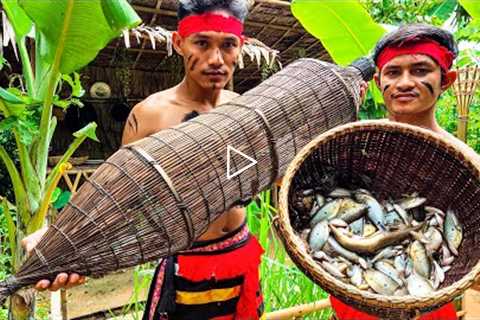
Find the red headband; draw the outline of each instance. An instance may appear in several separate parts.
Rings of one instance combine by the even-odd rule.
[[[443,46],[441,46],[438,42],[431,40],[420,40],[422,41],[409,42],[402,44],[400,47],[396,46],[390,46],[385,48],[380,54],[377,59],[377,67],[381,70],[384,65],[394,58],[401,55],[420,54],[429,56],[439,64],[443,72],[448,71],[452,65],[454,57],[453,53]]]
[[[187,16],[180,21],[178,25],[178,32],[181,37],[185,38],[194,33],[205,31],[213,31],[220,32],[229,33],[233,34],[237,36],[241,39],[243,39],[242,32],[243,34],[243,23],[235,17],[231,16],[226,17],[222,15],[210,13],[202,13],[204,14]]]

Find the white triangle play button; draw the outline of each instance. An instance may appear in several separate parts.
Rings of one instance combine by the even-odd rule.
[[[229,145],[227,145],[227,179],[230,179],[240,174],[251,167],[257,164],[257,161],[253,158],[248,156],[240,151]],[[238,154],[249,161],[250,163],[233,173],[231,173],[231,164],[230,164],[232,157],[232,152]]]

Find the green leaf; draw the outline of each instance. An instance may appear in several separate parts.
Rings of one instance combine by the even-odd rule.
[[[12,104],[24,104],[24,101],[21,99],[16,95],[2,88],[0,88],[0,98],[1,98],[5,101]]]
[[[453,13],[457,6],[457,0],[444,0],[441,2],[432,8],[432,9],[427,12],[429,16],[435,17],[439,18],[442,22],[446,21],[451,15]]]
[[[81,68],[93,60],[100,50],[104,48],[112,39],[118,36],[118,30],[112,29],[106,19],[100,0],[26,0],[19,0],[20,5],[35,24],[36,29],[41,35],[41,46],[39,52],[41,60],[49,64],[53,64],[55,58],[60,59],[59,70],[62,74],[69,74]],[[118,1],[117,10],[130,8],[129,4],[125,1]],[[130,20],[128,24],[122,25],[118,21],[118,27],[127,28],[134,25]],[[141,19],[137,19],[136,24],[140,23]]]
[[[9,117],[1,121],[0,122],[0,132],[5,131],[7,131],[11,130],[14,126],[17,120],[17,118],[15,117]]]
[[[99,141],[95,133],[97,125],[95,122],[92,122],[87,125],[74,133],[73,134],[74,137],[80,138],[84,136],[85,136],[95,141],[99,142]]]
[[[293,0],[291,7],[293,14],[301,23],[306,30],[322,42],[322,44],[336,63],[342,65],[347,65],[359,57],[367,55],[385,31],[379,24],[375,23],[368,13],[357,0],[346,0],[342,1],[332,0],[315,1],[307,0]]]
[[[472,18],[476,19],[480,19],[480,2],[477,0],[458,0],[461,5],[469,14]]]
[[[17,0],[1,0],[3,7],[8,17],[9,21],[13,28],[17,38],[20,39],[27,35],[30,31],[33,25],[32,22],[25,12],[18,4]]]
[[[57,200],[61,194],[62,193],[62,189],[58,187],[56,187],[52,194],[52,196],[50,200],[50,203],[52,203],[56,201],[57,201]]]
[[[101,0],[101,6],[108,24],[110,25],[111,29],[118,33],[124,29],[132,28],[138,25],[141,21],[140,17],[136,13],[126,0]]]
[[[0,213],[3,213],[6,219],[7,225],[8,238],[11,252],[12,256],[12,261],[15,261],[16,245],[16,228],[14,220],[10,212],[8,205],[7,199],[3,197],[2,202],[2,204]]]
[[[71,96],[73,97],[77,97],[77,98],[81,97],[85,94],[85,90],[83,88],[81,83],[80,76],[77,72],[74,72],[74,78],[73,78],[69,75],[62,75],[62,79],[70,85],[72,92]]]
[[[68,202],[70,199],[72,195],[70,191],[66,190],[67,191],[63,191],[52,205],[55,209],[59,210],[63,208]]]

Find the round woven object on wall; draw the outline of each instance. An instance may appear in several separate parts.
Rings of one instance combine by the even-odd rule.
[[[334,128],[318,136],[301,150],[287,168],[280,193],[279,217],[276,223],[277,230],[290,256],[297,266],[311,279],[331,294],[349,305],[383,318],[399,319],[411,317],[416,311],[427,312],[446,304],[465,291],[474,281],[480,270],[478,262],[480,256],[478,231],[480,224],[480,201],[480,172],[477,160],[469,157],[459,148],[444,138],[425,129],[383,120],[350,123]],[[363,177],[363,188],[370,190],[377,199],[384,200],[390,196],[394,199],[415,192],[427,199],[429,205],[445,210],[453,208],[463,228],[463,240],[458,250],[459,254],[446,274],[445,281],[429,297],[405,296],[386,296],[361,290],[334,277],[324,270],[310,255],[294,227],[298,218],[290,205],[297,190],[322,187],[321,179],[325,171],[334,168],[339,174],[339,186],[344,187],[359,183],[358,177]]]

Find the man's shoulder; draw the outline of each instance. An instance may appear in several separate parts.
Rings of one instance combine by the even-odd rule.
[[[167,108],[170,103],[169,93],[169,89],[163,91],[157,92],[149,96],[135,105],[133,111],[138,114],[139,113],[149,115],[156,114],[160,114],[166,108]]]

